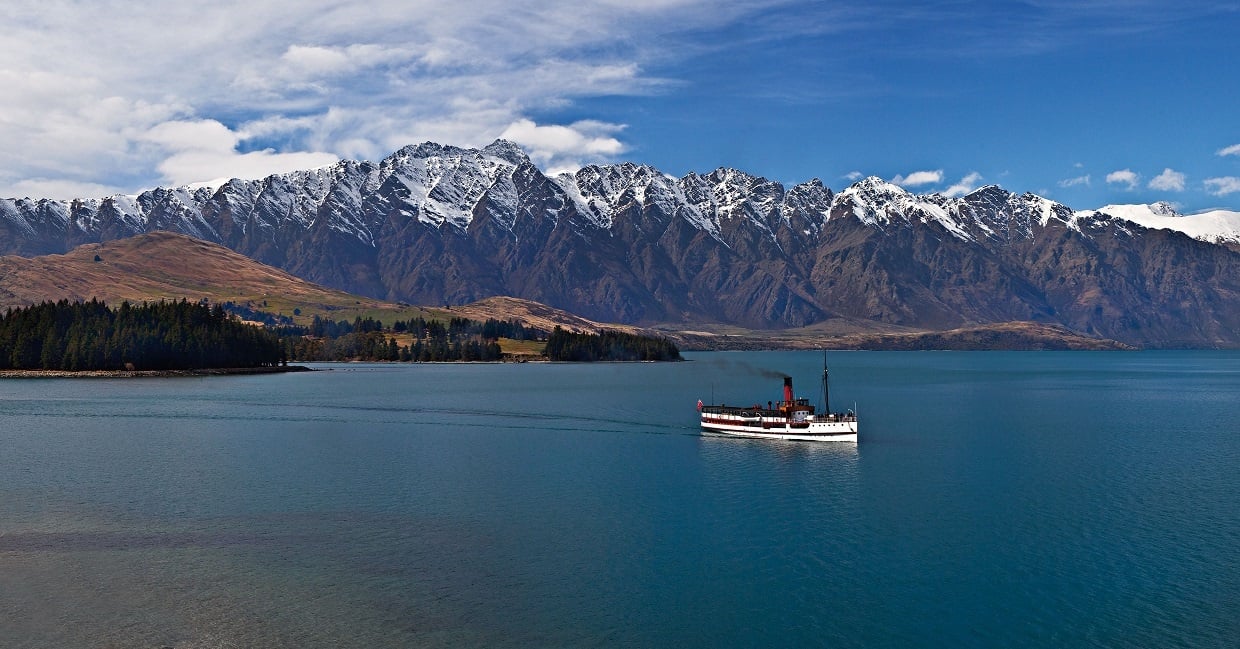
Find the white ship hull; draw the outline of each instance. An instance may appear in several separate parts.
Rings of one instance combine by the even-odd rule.
[[[702,431],[710,433],[750,438],[808,441],[831,441],[856,443],[858,439],[858,426],[854,416],[841,421],[829,421],[798,423],[783,421],[773,421],[768,418],[747,418],[724,415],[710,415],[703,413],[701,420]]]

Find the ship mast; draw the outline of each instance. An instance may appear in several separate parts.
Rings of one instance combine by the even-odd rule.
[[[830,415],[831,411],[829,404],[829,388],[828,371],[826,359],[827,352],[824,349],[823,358],[823,387],[824,409],[824,414]]]

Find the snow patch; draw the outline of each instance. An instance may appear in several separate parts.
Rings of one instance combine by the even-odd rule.
[[[940,196],[915,196],[897,185],[885,181],[877,177],[868,177],[841,191],[835,198],[836,203],[851,201],[853,214],[862,222],[873,227],[881,228],[897,220],[909,223],[915,218],[923,223],[937,222],[956,238],[967,241],[975,241],[974,237],[964,223],[957,206],[962,199],[945,199]],[[942,201],[955,201],[947,204],[954,207],[950,210],[943,204],[935,203],[935,197]]]
[[[446,223],[463,230],[472,222],[474,209],[495,186],[501,177],[507,178],[510,186],[491,198],[515,207],[518,198],[510,176],[517,165],[500,157],[479,151],[469,151],[452,147],[432,147],[425,144],[413,149],[403,149],[384,161],[384,175],[393,176],[402,184],[407,194],[404,198],[421,222],[438,228]],[[503,147],[496,147],[493,151],[503,153]]]
[[[1100,213],[1128,221],[1149,229],[1162,229],[1180,232],[1199,240],[1211,243],[1240,243],[1240,212],[1221,210],[1206,211],[1194,214],[1180,215],[1167,203],[1158,203],[1150,205],[1108,205],[1096,210],[1076,211],[1077,216],[1092,216]]]

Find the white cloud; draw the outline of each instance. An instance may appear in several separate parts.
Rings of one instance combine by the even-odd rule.
[[[374,74],[383,67],[393,65],[398,66],[418,60],[423,56],[422,52],[401,47],[392,47],[374,44],[354,44],[342,47],[292,44],[280,56],[274,67],[260,69],[253,67],[245,68],[237,80],[238,84],[264,89],[291,91],[302,90],[312,90],[318,92],[332,92],[343,75],[367,75]]]
[[[526,118],[511,123],[499,136],[522,146],[534,162],[554,174],[563,171],[575,171],[585,164],[607,160],[624,152],[625,146],[611,135],[622,130],[623,126],[594,121],[581,121],[568,126],[552,125],[539,125]]]
[[[0,40],[0,161],[0,196],[54,183],[135,191],[158,184],[188,180],[187,173],[250,175],[281,168],[288,162],[346,157],[378,158],[406,144],[428,141],[481,147],[508,131],[549,165],[608,160],[626,150],[620,125],[580,119],[569,123],[543,117],[586,98],[646,95],[674,87],[676,82],[650,74],[649,69],[718,46],[671,36],[719,29],[781,0],[760,0],[740,6],[721,6],[702,0],[584,3],[562,0],[515,5],[505,0],[341,3],[337,0],[220,0],[210,3],[174,0],[143,6],[110,3],[49,4],[43,0],[8,0],[4,6],[5,37]],[[82,33],[107,39],[101,47],[82,48]],[[205,124],[212,122],[220,140],[211,143]]]
[[[977,187],[977,183],[983,178],[981,174],[977,172],[971,172],[956,183],[949,187],[941,193],[945,196],[950,197],[962,196],[971,192]]]
[[[228,152],[234,150],[240,138],[220,122],[213,120],[184,120],[163,122],[152,127],[143,135],[142,139],[168,148],[175,151],[188,149],[209,150],[216,152]]]
[[[1091,175],[1087,174],[1085,175],[1061,180],[1057,183],[1060,187],[1065,188],[1084,185],[1085,186],[1090,186],[1091,182]]]
[[[170,184],[178,186],[201,182],[218,182],[223,179],[239,178],[246,179],[260,179],[269,175],[325,166],[339,160],[334,154],[306,152],[278,153],[268,149],[244,153],[224,153],[208,150],[195,150],[179,152],[168,157],[159,164],[159,169]]]
[[[941,183],[943,178],[943,170],[925,170],[912,172],[906,175],[897,175],[890,181],[894,184],[902,186],[917,186]]]
[[[853,170],[842,177],[850,181],[855,181],[863,177],[862,172]]]
[[[1186,175],[1181,172],[1177,172],[1169,168],[1165,168],[1163,172],[1149,181],[1148,188],[1163,191],[1174,191],[1178,192],[1185,191]]]
[[[333,154],[318,152],[301,152],[279,153],[269,149],[242,153],[236,149],[242,138],[220,122],[213,120],[166,121],[153,127],[139,139],[159,149],[162,159],[157,166],[167,184],[177,186],[223,178],[259,179],[272,174],[322,166],[335,162],[339,159]]]
[[[1204,182],[1205,187],[1208,192],[1216,196],[1223,196],[1238,192],[1240,192],[1240,177],[1219,177],[1206,179]]]
[[[280,59],[282,63],[306,75],[325,74],[335,74],[346,70],[352,67],[348,56],[342,48],[337,48],[297,45],[290,45]]]
[[[1140,175],[1130,169],[1118,170],[1107,174],[1106,181],[1109,184],[1120,184],[1125,185],[1128,190],[1136,189],[1140,182]]]
[[[1236,144],[1224,148],[1217,151],[1217,155],[1222,156],[1236,155],[1240,155],[1240,144]]]
[[[33,178],[18,181],[10,185],[3,197],[8,198],[30,198],[39,199],[44,198],[56,200],[67,200],[86,197],[99,198],[124,193],[121,188],[102,184],[61,179],[51,179]]]

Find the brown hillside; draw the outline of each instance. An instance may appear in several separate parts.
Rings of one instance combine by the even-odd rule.
[[[65,254],[31,258],[0,256],[0,308],[24,306],[44,301],[98,299],[110,303],[209,298],[212,302],[231,301],[272,313],[291,315],[296,307],[307,313],[351,312],[400,309],[397,305],[321,287],[269,266],[263,265],[224,247],[180,234],[160,231],[105,243],[83,245]]]
[[[504,296],[497,296],[480,300],[466,305],[453,307],[445,313],[471,319],[484,321],[489,318],[501,320],[515,320],[526,326],[549,331],[556,326],[573,331],[595,333],[605,330],[623,331],[631,333],[640,333],[650,331],[632,326],[596,322],[565,311],[544,305],[533,301]]]

